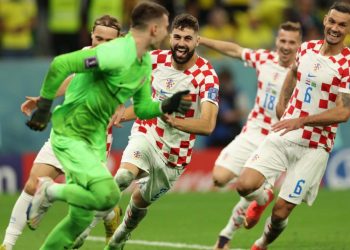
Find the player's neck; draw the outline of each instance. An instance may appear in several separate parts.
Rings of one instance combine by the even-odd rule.
[[[150,45],[150,37],[149,37],[143,32],[138,30],[132,29],[130,29],[130,32],[135,41],[136,45],[136,50],[138,59],[141,60],[144,54],[149,51]]]
[[[339,54],[343,49],[345,47],[343,43],[335,44],[335,45],[327,43],[326,39],[320,50],[320,54],[324,56],[333,56]]]
[[[192,67],[196,62],[198,58],[198,56],[195,52],[191,59],[187,62],[183,64],[176,63],[176,62],[172,57],[172,65],[176,70],[180,70],[183,71],[188,69]]]
[[[278,64],[283,67],[285,68],[289,68],[293,65],[294,61],[294,60],[291,60],[287,62],[283,62],[280,58]],[[294,57],[292,58],[294,59]]]

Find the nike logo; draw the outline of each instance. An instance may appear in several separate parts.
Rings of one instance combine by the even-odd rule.
[[[311,75],[313,74],[308,73],[307,77],[314,78],[312,77],[316,77],[316,75]]]
[[[290,195],[287,197],[292,198],[299,198],[299,195],[288,194]]]
[[[165,95],[169,95],[171,93],[164,91],[162,88],[160,91],[160,94]]]

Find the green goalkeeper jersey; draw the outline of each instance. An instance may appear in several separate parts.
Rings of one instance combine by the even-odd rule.
[[[93,49],[83,50],[59,56],[54,59],[41,89],[41,96],[48,99],[53,99],[61,83],[69,74],[76,73],[65,94],[65,100],[63,104],[55,108],[52,118],[53,130],[53,136],[52,140],[55,144],[54,135],[59,135],[85,141],[95,150],[97,150],[102,158],[105,154],[106,146],[106,130],[110,119],[118,105],[123,103],[132,97],[136,115],[142,119],[148,119],[162,114],[159,102],[152,101],[150,84],[152,67],[149,53],[146,53],[141,60],[137,58],[135,39],[129,34],[126,36],[101,45]]]

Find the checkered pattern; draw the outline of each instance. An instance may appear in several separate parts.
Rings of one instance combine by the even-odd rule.
[[[171,96],[177,91],[190,90],[190,94],[192,98],[192,105],[189,111],[184,115],[177,113],[172,114],[178,118],[200,118],[200,106],[203,101],[208,101],[218,105],[218,100],[217,96],[219,88],[219,82],[215,71],[208,61],[199,56],[194,66],[187,70],[181,71],[174,69],[171,65],[171,51],[167,50],[158,50],[151,53],[153,62],[152,83],[152,94],[154,99],[159,100],[163,100]],[[134,124],[132,130],[132,134],[143,134],[164,160],[169,166],[182,168],[190,162],[196,135],[180,131],[180,130],[171,127],[160,118],[155,118],[148,120],[143,120],[137,119]]]
[[[272,52],[265,50],[257,50],[243,49],[242,58],[246,63],[247,65],[255,68],[257,73],[257,93],[254,106],[249,115],[247,122],[243,128],[242,133],[248,133],[253,131],[251,130],[258,130],[262,135],[267,135],[271,129],[271,125],[278,121],[275,108],[278,101],[279,95],[286,75],[289,69],[281,66],[278,63],[278,55],[276,52]]]
[[[302,44],[298,51],[297,56],[298,73],[297,74],[297,83],[284,115],[281,119],[288,119],[308,116],[318,114],[332,108],[336,107],[335,101],[340,92],[349,93],[349,84],[350,80],[349,76],[350,54],[349,48],[344,48],[340,54],[328,57],[320,55],[320,50],[324,40],[314,40]],[[311,148],[323,147],[328,153],[332,149],[338,125],[334,124],[329,126],[318,126],[316,127],[306,126],[301,129],[290,132],[283,136],[289,140],[299,144],[307,146]]]

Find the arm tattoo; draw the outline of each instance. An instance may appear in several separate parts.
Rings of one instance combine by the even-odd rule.
[[[341,93],[341,99],[343,103],[344,107],[349,108],[350,108],[350,94]]]

